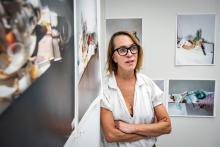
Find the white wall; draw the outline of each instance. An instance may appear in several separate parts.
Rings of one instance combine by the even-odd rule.
[[[216,79],[217,83],[216,92],[217,92],[216,103],[216,118],[203,118],[171,117],[172,123],[172,132],[170,135],[166,135],[159,137],[157,144],[158,147],[220,147],[220,141],[220,101],[218,98],[220,94],[220,90],[218,86],[220,79],[217,75],[220,75],[220,46],[219,42],[220,38],[219,30],[220,22],[220,0],[165,0],[154,0],[156,1],[148,0],[105,0],[102,4],[102,8],[104,17],[102,17],[102,35],[103,40],[101,46],[101,56],[102,60],[105,60],[106,53],[104,36],[105,32],[105,24],[104,19],[123,18],[142,18],[143,20],[142,38],[144,51],[144,57],[143,72],[153,79],[206,79]],[[216,44],[215,48],[216,52],[215,61],[216,65],[212,66],[175,66],[175,47],[176,25],[176,13],[216,13]],[[102,69],[104,69],[104,65],[102,63]]]

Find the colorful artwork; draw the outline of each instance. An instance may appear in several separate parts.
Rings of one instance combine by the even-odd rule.
[[[215,81],[213,80],[170,80],[169,83],[169,88],[168,107],[168,111],[170,115],[175,116],[192,116],[209,117],[213,117],[214,115],[214,110],[215,90]]]
[[[33,0],[26,1],[20,0],[22,1],[1,1],[0,4],[0,113],[4,111],[6,107],[10,105],[10,103],[29,87],[32,83],[35,80],[43,74],[50,66],[52,61],[58,61],[62,60],[62,56],[61,52],[64,46],[68,43],[70,34],[65,34],[66,29],[62,28],[70,28],[70,24],[65,19],[63,16],[59,16],[56,12],[50,10],[48,6],[43,7],[39,1],[31,1]],[[64,21],[61,24],[60,20]],[[67,27],[63,24],[69,25]]]
[[[212,65],[214,64],[215,42],[215,15],[213,14],[202,14],[198,15],[177,15],[177,25],[176,56],[176,65]]]
[[[75,26],[74,25],[75,33],[75,68],[75,92],[76,90],[75,97],[75,111],[74,115],[75,117],[73,121],[72,126],[77,126],[83,118],[91,104],[98,97],[101,86],[100,62],[99,55],[99,50],[98,46],[99,42],[99,25],[100,27],[99,18],[100,20],[99,12],[100,0],[75,0],[74,2],[75,12],[74,16]]]
[[[97,27],[97,2],[98,1],[94,0],[89,1],[83,0],[77,3],[78,7],[76,8],[77,14],[76,18],[77,24],[76,23],[77,39],[77,48],[76,46],[78,53],[77,61],[79,73],[78,74],[79,79],[81,78],[84,71],[87,66],[87,65],[91,58],[97,51],[98,44]]]

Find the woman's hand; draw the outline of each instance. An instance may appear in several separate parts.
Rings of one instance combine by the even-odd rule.
[[[115,121],[115,127],[121,131],[128,134],[133,133],[134,127],[132,124],[129,124],[125,122],[121,121]]]

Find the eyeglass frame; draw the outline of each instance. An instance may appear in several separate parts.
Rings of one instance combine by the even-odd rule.
[[[113,54],[116,50],[120,56],[125,56],[129,53],[128,52],[129,49],[132,54],[137,54],[139,52],[140,46],[134,43],[135,44],[133,44],[129,47],[122,46],[122,47],[117,48],[113,50]],[[126,54],[122,55],[119,53],[119,50],[122,49],[122,48],[127,50]],[[133,53],[131,49],[132,47],[136,46],[137,48],[137,52]]]

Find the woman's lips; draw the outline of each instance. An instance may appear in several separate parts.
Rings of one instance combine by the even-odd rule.
[[[134,61],[135,60],[128,60],[124,63],[132,64]]]

